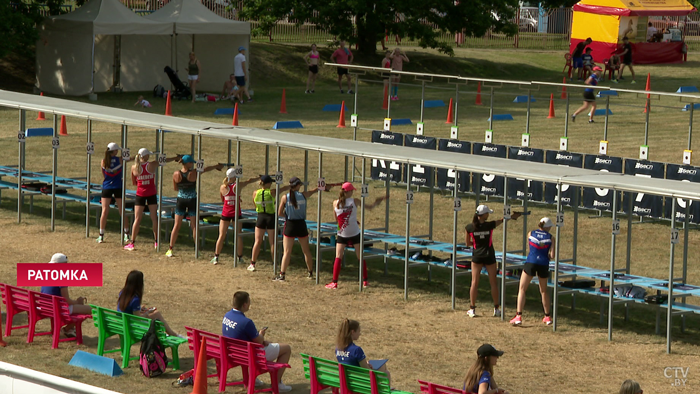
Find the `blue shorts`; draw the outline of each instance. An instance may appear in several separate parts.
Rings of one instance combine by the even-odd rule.
[[[583,59],[579,57],[580,58],[572,58],[573,62],[573,68],[583,68]]]
[[[235,76],[236,82],[238,86],[243,87],[245,86],[245,76]]]

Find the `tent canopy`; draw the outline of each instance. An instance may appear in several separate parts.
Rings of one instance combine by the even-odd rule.
[[[50,17],[45,20],[42,30],[51,29],[79,32],[88,29],[94,35],[167,35],[173,33],[172,23],[149,20],[139,16],[125,6],[118,0],[91,0],[71,13]]]
[[[143,18],[157,22],[174,23],[174,33],[179,34],[237,34],[250,35],[250,24],[246,22],[234,21],[220,17],[211,11],[197,0],[172,0],[165,6],[159,10]]]
[[[685,0],[586,0],[582,0],[574,6],[574,11],[586,12],[596,14],[627,16],[682,16],[687,15],[695,10],[693,6]]]

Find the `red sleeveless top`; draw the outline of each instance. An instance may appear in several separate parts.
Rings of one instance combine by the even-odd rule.
[[[149,197],[157,194],[155,182],[155,174],[148,171],[148,163],[141,163],[141,174],[136,177],[137,183],[137,188],[136,195],[142,197]]]
[[[240,207],[237,207],[237,198],[235,192],[235,183],[227,186],[227,191],[226,195],[221,196],[223,204],[222,212],[222,216],[234,218],[237,212],[238,216],[242,215]]]

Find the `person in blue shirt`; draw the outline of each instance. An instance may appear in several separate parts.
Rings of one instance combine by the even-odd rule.
[[[258,331],[253,321],[245,316],[245,313],[249,311],[251,302],[249,294],[243,291],[237,291],[233,297],[233,308],[225,314],[222,323],[222,335],[229,338],[262,344],[265,348],[266,359],[271,362],[287,364],[291,355],[291,346],[287,344],[277,343],[271,343],[265,340],[265,335],[268,327],[264,327]],[[287,392],[292,390],[292,387],[282,383],[282,377],[286,368],[281,368],[278,374],[279,380],[278,387],[280,392]],[[256,386],[263,383],[256,379]]]
[[[582,56],[583,65],[584,69],[584,76],[586,72],[587,73],[591,73],[592,69],[595,65],[594,61],[593,60],[593,56],[591,55],[592,49],[589,47],[587,47],[584,54]]]
[[[74,315],[91,315],[91,308],[89,305],[85,305],[87,298],[83,297],[79,297],[75,300],[70,298],[69,292],[67,286],[42,286],[40,290],[41,293],[55,296],[63,297],[67,302],[69,310],[69,314]],[[66,337],[71,338],[76,337],[75,324],[70,323],[62,328],[62,332]],[[68,262],[67,256],[61,253],[57,253],[53,255],[49,264],[64,263]]]
[[[596,101],[594,89],[591,87],[584,89],[583,96],[584,100],[583,105],[572,114],[572,122],[575,122],[577,115],[590,107],[589,123],[594,123],[593,116],[594,118],[596,107]],[[585,82],[586,85],[593,86],[597,86],[601,73],[602,69],[597,66],[592,68],[593,72],[590,76]]]
[[[362,367],[368,369],[374,369],[386,373],[389,380],[391,383],[391,377],[390,373],[387,369],[386,362],[377,368],[374,368],[372,364],[367,358],[362,348],[353,343],[360,338],[361,332],[360,324],[357,320],[344,319],[339,328],[338,334],[336,339],[335,356],[338,362],[343,364]]]
[[[547,325],[551,325],[552,321],[550,315],[550,297],[547,284],[549,276],[549,261],[555,257],[555,249],[554,245],[555,239],[550,233],[553,223],[548,217],[543,217],[538,224],[538,229],[531,231],[528,236],[529,252],[521,276],[517,304],[517,315],[509,322],[513,325],[522,325],[522,310],[524,309],[526,298],[526,292],[534,276],[537,276],[545,315],[542,322]]]
[[[144,277],[142,272],[137,270],[132,270],[128,275],[124,286],[119,294],[117,306],[117,311],[157,320],[161,321],[166,329],[166,333],[170,336],[184,337],[175,332],[168,324],[159,311],[154,307],[149,308],[142,305],[142,300],[144,288]]]
[[[111,201],[114,200],[116,205],[117,210],[121,216],[123,177],[123,163],[120,152],[122,148],[117,144],[113,142],[108,145],[101,163],[101,167],[104,178],[102,186],[101,197],[102,212],[100,218],[99,236],[96,241],[98,243],[104,243],[104,230],[107,224],[109,210]],[[124,240],[128,242],[129,236],[129,220],[126,216],[124,219]]]
[[[465,376],[463,390],[471,393],[480,394],[507,394],[508,392],[497,385],[493,377],[493,368],[497,363],[499,357],[503,355],[503,351],[499,351],[489,344],[484,344],[477,349],[478,358],[470,368]]]

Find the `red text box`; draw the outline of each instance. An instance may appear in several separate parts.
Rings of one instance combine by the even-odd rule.
[[[17,286],[25,287],[34,286],[69,286],[92,287],[99,287],[103,286],[103,268],[102,263],[62,263],[58,264],[36,263],[17,263]]]

